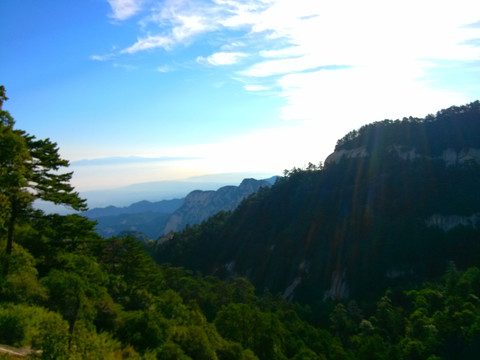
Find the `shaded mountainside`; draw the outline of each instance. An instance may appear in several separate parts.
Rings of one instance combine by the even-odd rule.
[[[181,230],[188,224],[193,225],[200,223],[221,210],[228,211],[235,209],[242,200],[251,194],[256,192],[262,187],[270,187],[271,183],[266,180],[244,179],[239,186],[226,186],[222,187],[216,191],[194,191],[188,194],[182,206],[173,213],[165,226],[164,233]]]
[[[401,121],[385,121],[368,125],[340,140],[334,153],[323,169],[302,171],[295,169],[269,189],[263,189],[240,204],[232,214],[220,213],[200,226],[175,234],[171,239],[152,250],[158,261],[167,262],[227,278],[236,275],[245,276],[260,288],[266,288],[287,298],[317,305],[329,298],[367,300],[374,298],[388,287],[414,285],[437,276],[444,271],[448,261],[453,261],[462,269],[480,262],[480,160],[475,154],[480,145],[480,104],[476,102],[466,106],[449,108],[424,119],[405,119]],[[458,158],[470,153],[466,161],[452,161],[443,154],[454,152]],[[343,151],[356,151],[356,156],[338,155]]]
[[[89,219],[97,221],[97,231],[101,236],[106,237],[115,236],[124,231],[130,231],[141,232],[154,240],[161,234],[166,223],[173,212],[183,204],[184,199],[173,199],[171,200],[165,200],[156,202],[142,201],[135,203],[127,207],[119,207],[111,206],[104,208],[95,208],[81,214]]]

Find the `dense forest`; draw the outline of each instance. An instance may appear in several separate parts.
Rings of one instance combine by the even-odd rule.
[[[344,149],[354,149],[362,146],[371,151],[384,152],[388,146],[396,146],[415,147],[421,154],[438,155],[444,150],[449,149],[460,150],[466,148],[480,148],[480,122],[477,117],[480,112],[480,100],[463,106],[453,106],[447,109],[441,110],[434,115],[429,115],[423,119],[410,117],[399,120],[386,120],[364,125],[360,129],[352,131],[337,141],[336,151]]]
[[[12,116],[1,107],[7,98],[1,86],[0,104],[0,359],[18,358],[11,352],[22,352],[30,359],[351,359],[478,359],[480,352],[480,276],[477,233],[471,227],[462,227],[451,232],[433,231],[423,244],[404,231],[408,217],[395,222],[403,203],[388,207],[383,219],[372,219],[346,207],[347,194],[339,204],[334,201],[335,197],[353,192],[345,163],[329,166],[330,170],[312,165],[306,170],[294,169],[273,186],[249,197],[233,213],[221,212],[203,223],[172,235],[168,242],[144,245],[132,237],[103,239],[95,231],[95,223],[77,215],[46,214],[31,207],[37,197],[83,211],[86,204],[69,184],[71,173],[59,174],[56,170],[69,164],[59,156],[57,145],[48,139],[40,140],[16,128]],[[291,297],[281,296],[274,284],[284,282],[298,271],[289,260],[297,255],[298,237],[313,239],[314,230],[332,222],[337,214],[358,222],[352,229],[344,229],[343,238],[358,249],[351,266],[356,265],[363,289],[351,289],[349,298],[323,297],[323,288]],[[424,258],[416,252],[431,254],[431,266],[411,268],[420,274],[393,284],[382,281],[376,285],[364,279],[376,274],[362,258],[370,256],[368,248],[377,246],[381,235],[382,241],[403,240],[404,251],[395,245],[383,262],[396,262],[396,256],[405,257],[414,265]],[[470,213],[478,199],[469,197],[436,198],[442,189],[415,188],[425,174],[421,173],[404,184],[406,192],[443,203],[453,211]],[[230,273],[222,264],[232,250],[240,265],[253,270],[252,264],[262,265],[249,273],[249,280]],[[470,189],[471,179],[478,180],[474,165],[465,169],[453,169],[451,180]],[[322,257],[336,252],[324,247],[342,245],[311,241],[310,247],[302,245],[301,253]],[[358,231],[370,231],[380,236],[372,243],[356,243],[352,235]],[[355,206],[383,207],[386,197],[374,196],[362,200],[361,195]],[[314,207],[324,203],[339,207],[316,214],[304,202],[306,197]],[[387,181],[372,190],[385,195],[394,178],[385,175]],[[213,259],[218,241],[224,245],[224,260]],[[263,238],[257,243],[236,243],[241,231],[244,239]],[[368,188],[372,178],[365,173],[358,186]],[[429,214],[430,201],[411,214]],[[322,190],[327,183],[336,183],[340,190],[333,192]],[[398,163],[391,163],[391,171],[400,165],[400,175],[412,175]],[[434,252],[430,246],[434,235],[442,251]],[[279,248],[276,260],[267,251],[274,244]],[[321,238],[333,235],[339,229],[329,229],[317,236]],[[306,273],[315,275],[319,263],[311,266]],[[262,271],[274,271],[269,277],[261,277]],[[345,177],[344,183],[338,183],[337,172]],[[445,258],[443,251],[453,251],[452,258]],[[417,163],[414,171],[421,171],[422,163]],[[465,239],[455,247],[450,242]],[[360,166],[350,174],[366,170]],[[179,267],[175,261],[191,268]],[[210,276],[210,269],[219,276]]]

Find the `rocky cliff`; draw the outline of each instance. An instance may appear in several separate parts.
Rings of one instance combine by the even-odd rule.
[[[404,160],[424,159],[429,160],[439,160],[444,162],[445,166],[456,166],[464,164],[470,161],[480,163],[480,148],[464,148],[457,150],[452,148],[444,149],[440,155],[436,156],[430,156],[419,152],[414,148],[407,148],[403,146],[391,145],[386,149],[386,153],[395,154],[400,158]],[[325,161],[325,165],[329,165],[334,163],[338,163],[343,159],[365,158],[374,155],[367,151],[365,147],[360,147],[348,150],[344,149],[338,150],[328,156]]]
[[[271,183],[265,180],[244,179],[239,186],[226,186],[222,187],[216,191],[204,191],[196,190],[188,194],[182,206],[174,212],[168,221],[162,233],[166,234],[170,232],[182,230],[187,225],[194,225],[202,222],[212,215],[222,210],[227,211],[235,209],[242,200],[251,194],[256,192],[262,187],[270,187]]]

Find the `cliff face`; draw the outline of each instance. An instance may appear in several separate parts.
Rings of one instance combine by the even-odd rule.
[[[412,160],[421,158],[429,160],[439,160],[444,162],[446,166],[458,166],[470,161],[480,163],[480,148],[464,148],[460,150],[456,150],[452,148],[444,149],[440,156],[431,156],[419,153],[414,147],[409,149],[401,146],[392,145],[387,148],[387,153],[395,154],[400,158],[404,160]],[[325,165],[338,164],[343,159],[365,158],[373,155],[367,151],[365,147],[360,147],[348,150],[342,149],[334,152],[327,157],[325,161]]]
[[[446,215],[435,214],[427,218],[425,222],[427,226],[440,228],[444,231],[448,231],[460,226],[467,227],[480,228],[480,213],[476,213],[469,216],[451,215],[444,216]]]
[[[187,224],[194,225],[202,222],[212,215],[222,210],[227,211],[234,210],[242,200],[251,194],[256,192],[262,187],[270,187],[272,184],[264,180],[244,179],[239,186],[226,186],[221,188],[216,191],[203,191],[197,190],[188,194],[182,206],[174,212],[168,221],[164,229],[164,234],[174,231],[182,230]]]

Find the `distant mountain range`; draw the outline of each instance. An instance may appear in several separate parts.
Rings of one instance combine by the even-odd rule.
[[[128,231],[141,232],[153,239],[162,234],[166,222],[170,217],[172,213],[182,205],[184,199],[174,199],[172,200],[165,200],[156,202],[144,201],[138,202],[126,207],[121,207],[109,206],[105,208],[95,208],[81,214],[92,220],[97,221],[97,231],[101,236],[106,237],[115,236],[122,232]]]
[[[248,178],[264,179],[273,175],[271,174],[241,172],[237,173],[211,174],[191,177],[184,179],[158,181],[132,184],[127,186],[98,190],[81,191],[80,196],[88,200],[88,204],[90,208],[103,208],[111,205],[119,207],[125,207],[131,204],[145,200],[156,202],[163,200],[184,198],[190,192],[196,190],[216,190],[224,186],[239,184],[243,179]],[[58,208],[53,209],[49,208],[47,210],[58,211]],[[46,208],[45,204],[42,204],[42,209]],[[74,166],[71,170],[75,170]]]
[[[109,206],[104,208],[95,208],[82,213],[82,215],[92,219],[122,215],[140,214],[149,212],[164,213],[172,213],[181,206],[184,200],[182,199],[174,199],[170,200],[165,200],[154,202],[152,202],[145,200],[134,203],[128,206],[124,207]]]
[[[204,191],[200,190],[195,190],[189,193],[185,198],[179,199],[165,200],[154,202],[143,200],[124,207],[109,206],[104,208],[95,208],[80,214],[98,222],[97,232],[104,237],[116,236],[121,233],[142,233],[155,240],[160,236],[171,231],[182,230],[185,226],[198,224],[212,215],[222,210],[233,210],[242,200],[262,187],[270,187],[277,177],[273,177],[266,180],[245,179],[239,186],[224,186],[215,191],[211,190]]]

